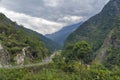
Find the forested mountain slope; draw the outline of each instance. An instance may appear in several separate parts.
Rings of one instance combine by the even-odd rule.
[[[5,14],[0,13],[0,48],[1,46],[0,51],[0,61],[1,65],[7,65],[8,63],[15,64],[20,64],[29,63],[38,62],[40,61],[48,55],[50,55],[51,54],[49,50],[46,48],[45,47],[46,43],[48,45],[45,40],[49,41],[49,40],[41,35],[38,34],[30,30],[26,29],[23,27],[18,25],[14,22],[13,22],[4,15]],[[43,38],[45,39],[42,39]]]
[[[33,31],[29,29],[25,28],[25,31],[28,33],[33,33],[35,35],[42,41],[46,48],[53,52],[53,51],[61,49],[62,47],[60,44],[54,41],[49,38],[48,38],[41,34],[35,31]]]
[[[120,0],[110,0],[108,4],[106,5],[105,6],[102,11],[98,14],[92,17],[80,26],[77,30],[70,34],[68,38],[66,39],[65,44],[65,45],[72,44],[76,43],[77,41],[84,40],[86,41],[91,45],[94,52],[94,56],[98,55],[99,54],[103,54],[101,53],[96,53],[96,51],[100,50],[100,47],[101,49],[104,44],[106,39],[107,41],[107,38],[109,38],[109,41],[113,41],[108,43],[110,44],[109,45],[105,47],[108,47],[112,48],[112,51],[109,51],[109,48],[106,48],[106,50],[104,50],[103,49],[103,53],[107,56],[104,56],[103,61],[106,58],[107,61],[109,61],[112,59],[110,58],[110,60],[108,60],[109,58],[109,57],[107,58],[108,55],[114,55],[112,56],[111,57],[113,57],[114,56],[116,60],[117,61],[119,62],[118,58],[117,58],[119,54],[120,56],[120,51],[118,49],[120,44],[118,43],[120,42],[119,35],[120,35],[119,30],[119,28],[120,24],[119,26],[120,20],[119,22],[120,10]],[[115,29],[115,31],[113,31],[113,32],[110,37],[108,37],[109,35],[112,30],[113,30]],[[102,51],[98,51],[101,52],[102,52]],[[115,51],[117,52],[114,52]],[[112,54],[109,54],[110,53]]]

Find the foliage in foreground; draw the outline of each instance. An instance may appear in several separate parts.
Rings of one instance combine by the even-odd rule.
[[[61,53],[56,54],[51,63],[46,65],[39,66],[27,68],[21,69],[0,69],[0,80],[120,80],[120,71],[119,67],[114,67],[110,69],[110,70],[106,68],[102,65],[98,64],[95,64],[87,65],[85,58],[86,59],[87,57],[87,61],[90,57],[91,56],[84,56],[87,55],[91,55],[91,49],[88,43],[81,41],[83,42],[79,42],[74,45],[69,45],[66,49],[66,50]],[[82,60],[85,64],[84,64],[80,62]],[[67,54],[64,54],[65,53]],[[71,56],[72,55],[74,56]]]
[[[54,67],[54,65],[43,65],[45,66],[31,68],[23,69],[13,69],[15,70],[10,69],[6,70],[8,69],[0,69],[0,80],[120,80],[120,70],[118,69],[116,69],[112,71],[108,70],[102,66],[101,65],[97,65],[91,66],[88,70],[85,65],[80,65],[80,68],[75,72],[66,72],[60,69]]]

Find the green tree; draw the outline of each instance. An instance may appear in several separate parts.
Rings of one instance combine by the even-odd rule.
[[[80,60],[85,63],[89,63],[91,61],[92,53],[92,49],[89,44],[85,41],[80,41],[76,43],[73,48],[73,52],[77,59]]]

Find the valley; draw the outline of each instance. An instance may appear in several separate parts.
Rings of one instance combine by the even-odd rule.
[[[83,13],[82,12],[80,17],[76,13],[76,17],[73,13],[74,12],[78,13],[80,11],[73,11],[75,3],[72,2],[71,7],[67,7],[63,12],[65,14],[71,13],[72,17],[69,15],[64,16],[57,14],[57,16],[49,16],[45,18],[47,20],[40,19],[41,18],[32,17],[28,16],[24,15],[25,18],[33,19],[35,21],[33,21],[36,26],[36,27],[33,26],[33,23],[29,23],[29,28],[32,24],[33,27],[37,29],[39,21],[41,23],[43,27],[40,29],[43,30],[51,25],[66,24],[67,24],[67,20],[70,24],[70,21],[75,20],[76,24],[65,26],[60,30],[54,33],[44,35],[20,25],[16,22],[13,21],[7,17],[4,13],[0,13],[0,80],[120,80],[120,0],[109,0],[107,4],[105,5],[101,11],[88,19],[88,20],[83,17],[88,17],[88,14]],[[58,9],[59,10],[63,9],[62,6],[58,5],[57,2],[53,5],[55,6],[48,4],[44,5],[44,8],[48,7],[55,10],[58,14],[59,13]],[[54,31],[58,28],[60,26],[56,26],[57,28],[51,26],[50,30]],[[89,3],[93,5],[98,1],[94,2],[93,0],[93,4],[92,2]],[[41,12],[42,12],[43,9],[39,7]],[[48,10],[48,12],[46,15],[50,14]],[[57,19],[59,15],[60,19]],[[32,20],[29,20],[25,22],[28,22]],[[53,20],[50,19],[53,17]],[[56,21],[55,23],[52,21]],[[58,2],[61,3],[63,2]],[[58,10],[55,9],[57,8]],[[16,14],[19,15],[21,14]]]

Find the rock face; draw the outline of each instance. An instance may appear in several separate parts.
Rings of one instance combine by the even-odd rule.
[[[17,54],[14,59],[16,64],[21,65],[25,64],[24,63],[24,58],[26,57],[21,54]]]
[[[28,51],[29,47],[29,46],[22,49],[22,53],[20,55],[20,53],[16,55],[14,59],[16,64],[20,65],[24,65],[25,57],[28,57],[26,56],[27,52],[27,49]]]
[[[3,48],[2,44],[0,44],[0,66],[3,67],[1,66],[5,66],[9,65],[10,57],[7,51]]]
[[[1,44],[0,45],[0,50],[4,49],[3,48]]]

